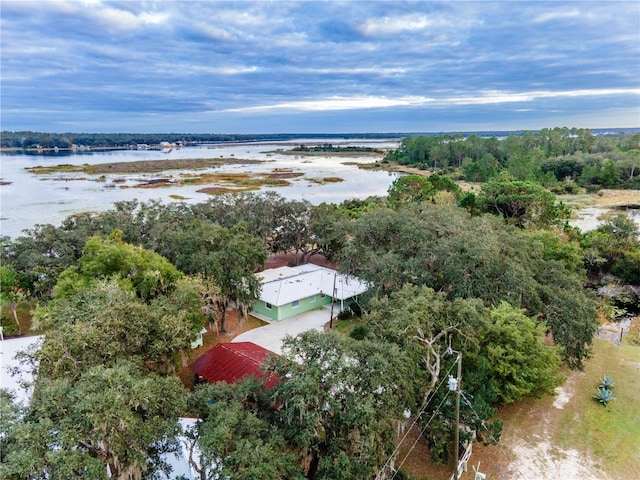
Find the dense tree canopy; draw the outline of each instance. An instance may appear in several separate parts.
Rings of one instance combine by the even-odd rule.
[[[160,460],[159,453],[177,447],[173,440],[179,429],[176,418],[184,411],[186,394],[178,378],[173,375],[179,355],[187,350],[202,326],[200,286],[197,281],[186,278],[165,259],[155,253],[121,242],[117,237],[107,241],[95,237],[89,240],[78,263],[61,274],[52,301],[36,310],[33,324],[47,332],[42,346],[34,355],[37,367],[34,394],[23,421],[3,433],[9,436],[2,466],[3,478],[107,478],[107,470],[112,478],[125,480],[141,478],[165,467]]]
[[[350,239],[340,254],[341,268],[348,272],[372,281],[381,292],[395,291],[407,283],[428,286],[438,291],[446,292],[450,298],[478,298],[495,305],[504,300],[545,322],[557,343],[563,347],[563,355],[568,364],[580,367],[589,350],[588,346],[595,331],[595,303],[583,286],[587,279],[578,272],[569,270],[559,261],[545,258],[541,244],[526,233],[505,225],[490,216],[470,217],[462,209],[421,203],[394,210],[378,209],[365,213],[350,225]],[[563,308],[568,301],[572,308]]]
[[[605,187],[638,188],[637,170],[640,165],[638,150],[638,134],[594,135],[587,129],[552,128],[535,132],[527,131],[500,139],[494,136],[482,137],[475,135],[464,137],[460,135],[443,135],[408,137],[403,139],[399,149],[390,152],[386,157],[401,164],[426,169],[449,171],[460,168],[465,179],[471,181],[488,181],[502,171],[507,171],[519,181],[531,181],[552,187],[559,182],[569,181],[584,187],[600,188]]]
[[[25,420],[11,431],[12,445],[0,467],[2,478],[12,479],[37,478],[84,478],[107,479],[107,469],[114,479],[135,479],[167,467],[160,462],[159,454],[169,447],[168,443],[180,431],[176,419],[185,407],[185,396],[179,381],[174,377],[161,377],[143,372],[135,365],[123,360],[110,367],[96,365],[82,372],[76,380],[69,378],[40,378]]]
[[[373,478],[393,449],[397,422],[401,419],[408,402],[408,369],[410,364],[402,354],[390,344],[345,339],[335,334],[310,331],[284,341],[285,356],[274,359],[271,369],[283,380],[273,389],[273,401],[280,406],[275,413],[275,420],[289,442],[296,446],[300,456],[309,462],[305,472],[308,478],[324,479],[349,478]]]
[[[386,197],[315,206],[305,201],[287,200],[274,192],[221,195],[197,205],[121,202],[105,213],[70,216],[58,227],[41,224],[15,240],[3,239],[1,279],[3,304],[16,303],[18,293],[43,302],[34,312],[34,326],[46,332],[45,342],[32,359],[39,361],[38,378],[32,404],[22,411],[2,392],[0,444],[2,478],[106,478],[108,468],[114,479],[146,478],[163,469],[159,454],[175,448],[176,416],[186,410],[199,418],[185,436],[191,450],[203,453],[193,465],[203,478],[269,479],[274,478],[365,479],[387,470],[394,460],[397,428],[408,410],[423,427],[434,460],[448,461],[454,425],[452,400],[444,382],[461,354],[463,373],[462,438],[495,443],[502,425],[492,419],[496,406],[550,393],[560,381],[559,364],[582,368],[596,330],[596,303],[586,287],[587,279],[611,275],[628,282],[640,283],[637,227],[621,216],[586,234],[561,226],[567,212],[543,185],[564,189],[571,185],[617,185],[637,179],[638,136],[602,139],[585,130],[553,129],[496,140],[456,135],[408,138],[389,158],[424,169],[442,169],[441,174],[399,176]],[[219,310],[222,330],[227,310],[234,305],[244,313],[260,293],[254,272],[262,268],[268,253],[291,254],[295,263],[306,263],[314,253],[322,253],[343,271],[371,281],[375,286],[361,322],[350,338],[336,334],[308,333],[286,340],[284,356],[271,359],[267,368],[281,380],[270,390],[256,378],[236,385],[207,385],[188,397],[173,374],[206,318],[213,324]],[[445,170],[485,182],[477,194],[463,194]]]

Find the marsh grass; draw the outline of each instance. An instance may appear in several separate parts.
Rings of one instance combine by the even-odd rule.
[[[352,157],[356,156],[361,157],[376,157],[380,158],[384,156],[384,152],[362,151],[316,151],[310,150],[306,151],[294,150],[284,150],[278,149],[278,150],[266,152],[268,153],[292,156],[309,157],[315,156],[318,157]]]
[[[201,158],[197,159],[183,159],[151,160],[94,164],[73,165],[67,164],[62,164],[50,166],[41,166],[27,167],[26,170],[35,174],[68,173],[104,174],[115,173],[156,173],[169,170],[194,170],[206,168],[217,167],[230,164],[258,164],[264,162],[260,160],[250,159],[222,158]]]
[[[230,183],[235,184],[246,180],[251,177],[249,173],[218,172],[220,173],[200,173],[202,174],[187,173],[181,174],[181,183],[188,185],[198,185],[212,183]]]
[[[640,190],[605,190],[607,189],[591,194],[584,193],[573,195],[560,195],[556,197],[558,201],[562,201],[567,206],[573,209],[578,209],[591,206],[594,207],[600,206],[604,207],[617,206],[627,206],[640,205]]]
[[[197,190],[197,193],[202,193],[210,195],[215,195],[231,193],[236,193],[241,192],[258,190],[260,188],[258,187],[232,188],[223,187],[208,187]]]
[[[311,182],[321,185],[328,183],[337,183],[342,182],[345,180],[343,178],[337,177],[324,177],[322,178],[309,178],[308,180]]]

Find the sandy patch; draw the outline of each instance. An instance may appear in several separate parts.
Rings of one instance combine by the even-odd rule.
[[[600,470],[591,459],[572,449],[565,450],[554,447],[548,442],[544,441],[537,443],[527,443],[521,440],[511,447],[515,460],[509,465],[509,479],[566,480],[578,479],[591,480],[610,480],[610,477]]]
[[[553,403],[553,407],[559,409],[563,409],[568,403],[574,395],[574,389],[575,377],[571,376],[563,385],[559,386],[555,389],[555,393],[556,397]]]

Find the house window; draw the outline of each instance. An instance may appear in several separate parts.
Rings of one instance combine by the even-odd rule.
[[[265,302],[265,305],[266,309],[271,310],[272,308],[272,304]]]
[[[299,300],[295,300],[291,302],[291,306],[294,308],[300,307],[299,306],[300,302]]]
[[[310,303],[312,303],[316,301],[316,296],[314,293],[314,295],[310,297]]]

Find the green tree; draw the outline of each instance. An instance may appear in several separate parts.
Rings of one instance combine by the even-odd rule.
[[[584,234],[581,243],[585,257],[585,262],[590,274],[599,275],[611,273],[632,284],[640,284],[640,265],[637,260],[640,256],[640,243],[638,239],[640,232],[636,223],[624,214],[619,214],[597,228]]]
[[[299,453],[307,478],[324,479],[347,478],[374,478],[394,450],[397,425],[408,405],[407,382],[410,377],[409,363],[399,350],[392,345],[376,342],[351,340],[330,332],[324,333],[310,331],[284,341],[284,357],[274,358],[270,369],[282,380],[272,390],[272,405],[280,405],[274,413],[274,421],[289,443]]]
[[[119,360],[113,367],[95,366],[83,372],[75,382],[69,378],[39,379],[25,421],[11,431],[13,448],[8,452],[0,469],[3,478],[107,478],[107,467],[112,479],[131,480],[149,475],[165,466],[160,462],[159,453],[169,448],[168,441],[179,433],[178,416],[185,408],[185,393],[177,378],[144,374],[135,364]]]
[[[469,157],[466,158],[462,165],[463,170],[466,180],[473,182],[485,182],[498,174],[500,167],[496,158],[490,153],[486,153],[479,159],[475,161]]]
[[[473,299],[459,299],[451,301],[447,299],[447,295],[424,286],[418,287],[406,283],[401,290],[374,300],[365,318],[373,335],[380,339],[397,344],[420,366],[413,373],[415,382],[414,389],[418,396],[414,400],[419,409],[424,407],[439,379],[450,339],[455,337],[461,345],[473,340],[469,334],[480,320],[483,307],[480,301]]]
[[[202,275],[205,279],[214,281],[219,291],[216,300],[220,313],[220,331],[226,332],[226,313],[233,302],[238,308],[246,310],[258,299],[261,286],[259,281],[253,273],[262,267],[267,257],[266,249],[261,241],[247,232],[245,226],[241,223],[229,228],[205,221],[195,220],[188,228],[174,233],[173,240],[177,253],[175,261],[178,268],[186,273]]]
[[[461,438],[470,438],[475,434],[476,439],[494,444],[499,438],[502,426],[500,422],[488,421],[497,412],[489,406],[498,399],[495,393],[482,390],[486,385],[486,372],[476,371],[472,362],[468,361],[469,352],[479,352],[482,337],[477,334],[483,327],[491,324],[489,309],[478,299],[463,299],[449,300],[443,292],[437,293],[428,288],[405,285],[402,290],[372,302],[371,310],[365,318],[374,337],[398,344],[403,352],[411,358],[415,367],[411,374],[413,403],[431,449],[432,459],[439,463],[446,463],[450,456],[451,439],[454,432],[453,408],[447,414],[438,408],[444,403],[449,392],[444,384],[447,372],[451,372],[455,365],[457,354],[463,352],[464,378],[483,378],[480,382],[463,383],[465,392],[473,398],[473,411],[463,405]],[[511,379],[500,378],[500,388],[509,388]],[[488,439],[485,433],[488,429],[491,433]],[[518,374],[526,376],[525,369]],[[481,353],[475,358],[484,358]],[[431,422],[427,418],[436,420]]]
[[[88,242],[87,254],[60,276],[52,302],[35,310],[34,325],[47,331],[42,347],[28,356],[37,367],[34,396],[23,420],[11,430],[10,448],[0,471],[7,478],[108,478],[131,480],[149,476],[168,467],[161,461],[160,454],[177,448],[174,438],[178,431],[177,415],[184,411],[186,394],[177,378],[169,375],[175,372],[177,356],[186,351],[202,325],[202,308],[201,286],[197,281],[187,278],[157,254],[115,240],[103,241],[95,237]]]
[[[436,190],[427,177],[413,174],[402,176],[396,179],[388,189],[388,200],[391,205],[396,205],[411,202],[417,202],[426,200],[436,193]]]
[[[277,227],[273,229],[270,239],[270,247],[273,252],[293,253],[295,265],[307,263],[312,256],[320,252],[321,248],[319,244],[312,228],[311,219],[313,208],[311,204],[307,201],[288,201],[283,204],[279,210],[277,219]]]
[[[250,379],[238,384],[208,384],[201,387],[191,396],[189,403],[200,419],[185,432],[187,446],[190,453],[190,462],[203,480],[221,477],[252,480],[300,479],[304,478],[298,459],[286,442],[280,431],[266,419],[262,417],[265,412],[256,411],[254,397],[250,403],[246,395],[257,396],[264,394],[264,384]],[[197,449],[199,455],[192,454]]]
[[[620,171],[619,167],[614,161],[610,160],[605,160],[602,165],[600,171],[598,175],[599,184],[606,188],[610,188],[616,186],[621,182]]]
[[[465,210],[448,206],[433,205],[428,202],[404,206],[396,210],[378,209],[364,214],[350,223],[347,240],[339,257],[341,269],[370,281],[377,287],[379,294],[400,290],[405,283],[431,287],[438,291],[446,292],[449,298],[479,298],[491,306],[505,300],[518,308],[524,308],[529,316],[538,317],[545,322],[558,344],[564,347],[563,356],[568,363],[579,367],[594,334],[595,306],[590,295],[584,288],[587,279],[581,269],[567,268],[572,260],[569,252],[551,252],[545,244],[528,233],[507,225],[494,216],[469,217]],[[582,306],[573,312],[559,306],[560,298],[571,299],[570,303]]]
[[[523,310],[514,308],[504,301],[490,309],[490,314],[480,326],[476,334],[479,342],[478,349],[464,358],[467,363],[466,369],[485,374],[475,378],[485,385],[475,385],[474,388],[485,390],[485,400],[506,404],[518,401],[525,397],[539,397],[550,394],[563,381],[559,371],[561,360],[557,347],[546,346],[544,342],[544,325],[525,315]]]
[[[542,187],[532,182],[515,180],[508,177],[498,177],[483,184],[478,199],[486,211],[503,216],[508,221],[522,228],[533,225],[538,226],[549,226],[558,224],[569,216],[569,210],[562,204],[556,204],[554,195]]]
[[[108,240],[104,240],[99,237],[93,237],[88,240],[84,249],[84,255],[79,259],[77,268],[67,270],[57,286],[56,296],[64,295],[66,288],[72,289],[74,284],[92,280],[96,278],[108,278],[112,276],[128,280],[141,298],[148,300],[165,293],[170,290],[175,282],[183,276],[169,261],[154,252],[121,241],[121,231],[114,231]]]
[[[9,452],[15,451],[17,448],[16,442],[17,440],[14,430],[19,427],[24,416],[25,407],[17,401],[14,393],[1,387],[0,392],[0,472],[2,472],[1,465],[6,462],[6,458]]]
[[[139,301],[131,287],[111,279],[94,282],[68,296],[53,301],[47,306],[37,308],[33,319],[35,326],[48,331],[44,343],[37,355],[40,364],[39,371],[50,377],[70,376],[75,377],[93,365],[112,365],[117,358],[125,358],[163,373],[175,372],[176,357],[188,351],[198,332],[202,327],[201,298],[196,287],[186,282],[172,294],[158,298],[150,303]],[[192,294],[184,295],[185,291],[192,290]]]
[[[17,308],[18,304],[24,296],[20,283],[18,274],[11,265],[0,265],[0,309],[4,308],[6,304],[9,308],[17,327],[18,336],[22,333],[20,324],[17,313]]]

